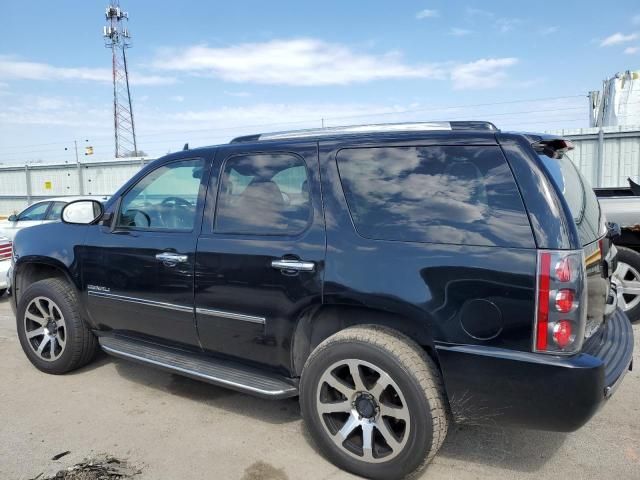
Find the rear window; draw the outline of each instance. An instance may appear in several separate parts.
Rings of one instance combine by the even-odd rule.
[[[470,245],[495,246],[534,247],[533,237],[520,195],[511,172],[499,148],[491,146],[430,146],[426,147],[396,147],[344,149],[338,153],[337,160],[342,186],[355,227],[360,235],[373,239]]]
[[[592,188],[567,155],[563,155],[562,159],[553,159],[544,155],[538,155],[566,200],[576,225],[582,245],[587,245],[597,240],[601,235],[601,216],[600,207],[596,196]]]

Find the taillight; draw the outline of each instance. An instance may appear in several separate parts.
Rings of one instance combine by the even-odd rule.
[[[585,268],[583,252],[579,251],[539,251],[538,255],[536,300],[537,308],[535,319],[534,340],[534,351],[547,353],[562,354],[569,354],[578,352],[582,345],[586,321],[586,309]]]
[[[7,260],[11,259],[12,255],[12,242],[0,241],[0,261]]]

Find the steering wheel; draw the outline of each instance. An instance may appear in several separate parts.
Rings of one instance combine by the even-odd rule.
[[[143,211],[138,209],[130,209],[124,212],[124,216],[129,220],[129,224],[126,226],[142,226],[144,225],[138,225],[137,219],[139,215],[148,223],[144,226],[147,228],[151,226],[151,219],[149,215]]]
[[[168,228],[180,228],[187,224],[188,220],[182,212],[187,212],[194,207],[189,201],[180,197],[174,196],[172,197],[168,197],[162,200],[159,213],[160,219],[163,225]]]
[[[191,208],[193,205],[187,200],[180,197],[174,196],[172,197],[167,197],[161,202],[161,206],[165,207],[174,206],[172,207]]]

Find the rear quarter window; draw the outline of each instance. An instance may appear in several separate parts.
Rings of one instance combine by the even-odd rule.
[[[568,156],[564,154],[561,159],[553,159],[544,155],[539,155],[539,157],[568,204],[573,220],[576,225],[579,237],[583,246],[596,241],[603,233],[600,206],[594,191],[588,182],[578,170]]]
[[[510,169],[499,147],[489,146],[430,146],[416,147],[349,148],[339,151],[336,157],[342,186],[354,225],[359,234],[370,239],[451,244],[532,248],[535,246],[530,225],[517,187]]]

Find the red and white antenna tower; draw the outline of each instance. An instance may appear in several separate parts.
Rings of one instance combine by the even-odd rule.
[[[128,74],[126,51],[130,46],[130,34],[124,23],[128,20],[128,13],[123,11],[120,6],[119,0],[115,1],[107,7],[105,15],[108,24],[103,27],[103,36],[105,40],[105,47],[112,49],[113,98],[114,123],[115,141],[115,158],[138,156],[138,150],[136,141],[135,128]]]

